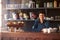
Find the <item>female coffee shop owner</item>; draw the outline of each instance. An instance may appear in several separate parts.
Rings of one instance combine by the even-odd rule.
[[[50,22],[48,20],[44,20],[45,15],[43,14],[45,13],[40,12],[39,14],[39,18],[35,20],[35,22],[32,28],[32,29],[34,32],[38,32],[42,31],[43,28],[49,28],[50,26]]]

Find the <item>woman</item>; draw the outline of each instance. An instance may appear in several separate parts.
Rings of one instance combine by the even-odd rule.
[[[33,31],[38,32],[39,32],[44,28],[49,28],[50,26],[50,24],[48,20],[44,20],[45,15],[43,13],[39,13],[39,18],[35,20],[34,26],[32,27]]]

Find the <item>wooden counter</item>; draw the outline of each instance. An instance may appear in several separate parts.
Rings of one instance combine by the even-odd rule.
[[[38,33],[34,32],[5,32],[7,33],[3,32],[1,33],[0,34],[1,40],[60,40],[60,33],[55,33],[45,34],[41,32]]]

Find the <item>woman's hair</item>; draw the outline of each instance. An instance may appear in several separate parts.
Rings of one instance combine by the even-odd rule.
[[[39,16],[41,14],[42,15],[46,15],[43,13],[39,13]]]
[[[39,14],[41,14],[45,16],[45,12],[44,11],[40,11]]]
[[[38,12],[41,13],[45,13],[42,11]]]

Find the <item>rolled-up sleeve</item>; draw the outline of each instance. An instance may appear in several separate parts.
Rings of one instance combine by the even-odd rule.
[[[37,31],[36,30],[38,26],[38,19],[36,19],[32,28],[33,31]]]

